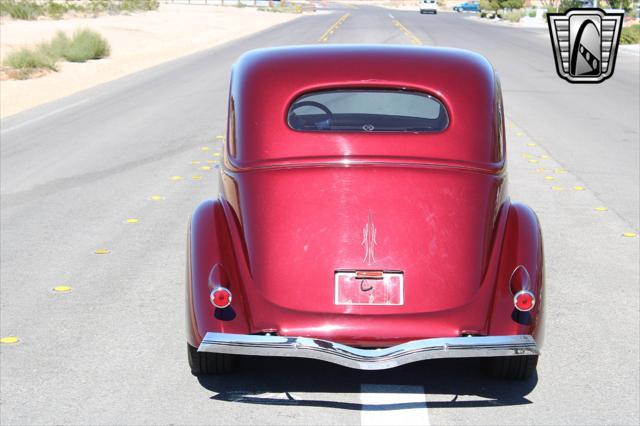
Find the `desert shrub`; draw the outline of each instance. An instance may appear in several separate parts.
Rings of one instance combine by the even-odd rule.
[[[70,39],[62,52],[61,57],[71,62],[84,62],[91,59],[99,59],[108,56],[110,52],[110,47],[108,42],[99,34],[94,31],[87,29],[83,29],[75,32],[71,40]]]
[[[23,48],[9,54],[3,62],[4,65],[20,71],[19,78],[28,78],[30,74],[36,70],[43,69],[56,70],[56,62],[63,59],[72,62],[84,62],[90,59],[98,59],[108,55],[110,49],[107,41],[97,33],[88,29],[78,30],[71,39],[60,30],[50,42],[40,44],[34,49]]]
[[[522,10],[514,10],[512,11],[506,12],[502,14],[502,18],[510,22],[519,22],[521,19],[525,14]]]
[[[38,49],[43,53],[57,60],[63,57],[64,53],[69,47],[70,41],[66,34],[59,30],[49,43],[43,43],[38,46]]]
[[[528,12],[528,16],[531,18],[535,18],[537,14],[537,11],[534,9],[533,9]]]
[[[144,0],[144,10],[157,10],[159,7],[159,1],[157,0]]]
[[[46,14],[50,17],[54,19],[61,19],[68,9],[67,5],[63,3],[59,3],[49,0],[47,4],[43,7]]]
[[[38,50],[31,50],[26,48],[22,48],[8,54],[4,60],[3,65],[10,67],[19,71],[18,78],[25,79],[29,77],[32,72],[42,69],[56,70],[56,60]]]
[[[132,11],[145,10],[145,11],[158,9],[159,5],[159,0],[123,0],[120,7],[126,11]]]
[[[640,24],[627,27],[624,27],[621,34],[620,41],[621,44],[636,44],[640,43]]]
[[[39,16],[43,14],[43,6],[42,6],[35,2],[22,0],[18,2],[11,0],[6,1],[0,1],[1,12],[10,16],[15,19],[28,20],[35,20]]]

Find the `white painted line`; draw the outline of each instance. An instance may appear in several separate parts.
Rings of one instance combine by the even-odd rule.
[[[429,425],[429,417],[423,386],[405,386],[362,384],[360,398],[362,406],[361,421],[361,426],[404,425]]]
[[[395,19],[393,15],[390,13],[388,13],[388,15],[391,19]]]
[[[8,132],[19,128],[42,119],[72,108],[82,104],[88,102],[89,99],[84,99],[82,100],[50,112],[46,114],[37,117],[23,122],[19,124],[9,128],[0,130],[0,133]]]

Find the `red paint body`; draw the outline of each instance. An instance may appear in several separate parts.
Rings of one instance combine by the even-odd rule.
[[[188,342],[196,348],[208,331],[245,334],[272,332],[285,336],[315,337],[356,346],[387,346],[415,339],[477,335],[531,334],[540,342],[544,269],[541,229],[535,215],[528,207],[510,202],[506,190],[504,127],[500,88],[491,65],[482,56],[459,50],[370,46],[317,46],[258,50],[244,55],[234,67],[230,95],[229,124],[219,200],[202,202],[193,215],[189,232],[187,278]],[[336,87],[410,89],[435,96],[448,108],[450,127],[439,133],[369,133],[303,132],[291,130],[285,122],[290,103],[303,93]],[[401,270],[404,274],[404,304],[399,306],[351,306],[334,304],[334,272],[344,270]],[[519,264],[527,269],[536,303],[531,313],[515,313],[509,279]],[[208,280],[213,266],[222,265],[213,275],[233,292],[233,303],[223,312],[216,312],[208,299],[212,287],[221,283]],[[376,227],[375,262],[367,264],[362,230],[370,223]]]

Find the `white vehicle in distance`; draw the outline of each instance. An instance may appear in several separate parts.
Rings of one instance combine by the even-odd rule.
[[[429,13],[437,14],[437,5],[436,0],[420,0],[420,14]]]

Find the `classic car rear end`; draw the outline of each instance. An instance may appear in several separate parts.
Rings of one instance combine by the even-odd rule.
[[[305,356],[360,369],[381,369],[426,359],[449,357],[490,357],[498,375],[522,379],[534,371],[538,356],[544,275],[541,233],[535,214],[525,206],[511,203],[506,193],[503,116],[499,84],[489,63],[478,55],[458,50],[370,46],[321,46],[257,50],[244,55],[234,67],[230,94],[228,135],[219,199],[203,203],[195,212],[189,230],[187,293],[189,359],[194,375],[231,371],[235,355]]]

